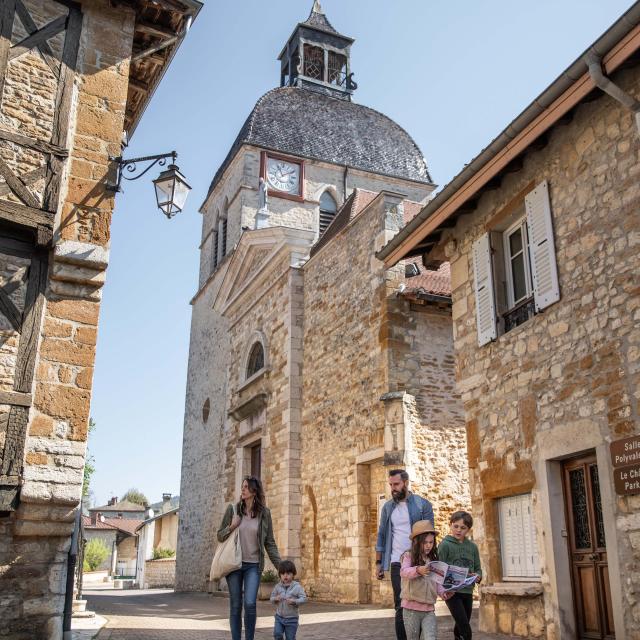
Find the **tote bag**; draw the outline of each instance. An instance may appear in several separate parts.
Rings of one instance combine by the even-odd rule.
[[[232,572],[242,567],[242,554],[239,536],[239,530],[237,527],[225,541],[219,544],[216,550],[212,561],[210,573],[210,580],[218,580]]]

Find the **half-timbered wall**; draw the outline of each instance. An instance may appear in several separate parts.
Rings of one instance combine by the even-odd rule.
[[[109,228],[114,196],[104,188],[112,167],[108,156],[120,155],[134,27],[134,11],[106,0],[88,0],[79,4],[68,0],[2,0],[0,7],[0,540],[0,639],[61,639],[67,556],[75,511],[80,501],[101,290],[108,259]]]

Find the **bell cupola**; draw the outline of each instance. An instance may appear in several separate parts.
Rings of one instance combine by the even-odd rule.
[[[349,100],[357,85],[354,81],[350,66],[350,48],[355,39],[339,34],[327,19],[319,0],[315,0],[311,12],[307,20],[298,24],[279,57],[281,64],[281,86],[298,87],[322,93],[340,99]]]

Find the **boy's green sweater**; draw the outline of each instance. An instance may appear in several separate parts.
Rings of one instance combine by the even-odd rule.
[[[468,568],[469,572],[482,576],[479,554],[477,546],[470,540],[466,538],[461,542],[451,535],[447,535],[440,543],[438,547],[438,559],[451,565]],[[458,590],[459,593],[473,593],[475,585]]]

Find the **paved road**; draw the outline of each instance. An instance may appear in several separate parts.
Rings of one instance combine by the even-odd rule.
[[[97,640],[230,640],[228,621],[228,599],[204,594],[178,594],[164,590],[151,590],[129,591],[102,590],[85,592],[89,609],[107,618],[109,623],[99,632]],[[360,605],[334,605],[311,602],[303,606],[298,640],[394,640],[393,612],[389,609]],[[273,638],[273,609],[268,602],[259,602],[256,640],[268,640]],[[444,605],[438,608],[438,640],[453,640],[451,620]],[[477,632],[473,640],[509,640],[509,637],[484,634]]]

